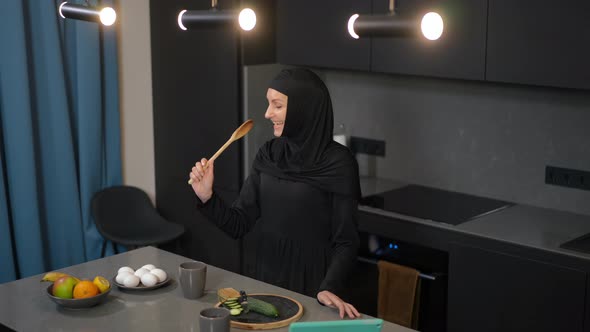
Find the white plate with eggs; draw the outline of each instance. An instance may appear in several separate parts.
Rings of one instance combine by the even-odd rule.
[[[135,270],[130,267],[126,266],[119,268],[117,275],[112,279],[115,285],[122,289],[131,290],[152,290],[163,286],[169,283],[171,279],[170,279],[165,271],[156,267],[152,264],[147,264],[136,270]]]

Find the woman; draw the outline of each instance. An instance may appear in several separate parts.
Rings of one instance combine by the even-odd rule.
[[[241,238],[257,223],[261,233],[257,251],[256,278],[297,292],[316,297],[321,304],[337,308],[342,319],[346,314],[351,318],[360,317],[358,311],[350,304],[343,301],[337,294],[342,288],[343,282],[355,263],[358,245],[357,222],[357,202],[360,193],[357,162],[347,148],[333,141],[333,118],[331,101],[327,88],[317,75],[307,69],[288,69],[281,72],[271,83],[267,93],[269,105],[265,115],[273,124],[275,138],[265,143],[258,151],[249,176],[244,183],[238,198],[230,209],[213,191],[214,171],[213,161],[205,171],[207,160],[203,159],[193,167],[190,176],[193,180],[192,187],[201,202],[200,211],[232,237]]]

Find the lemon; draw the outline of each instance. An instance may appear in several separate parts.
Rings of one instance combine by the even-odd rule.
[[[93,283],[97,286],[101,293],[105,292],[106,291],[110,288],[110,284],[108,280],[101,276],[96,276],[93,281]]]

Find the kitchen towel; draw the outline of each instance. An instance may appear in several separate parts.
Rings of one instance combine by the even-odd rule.
[[[419,297],[419,273],[416,269],[384,261],[378,261],[379,275],[378,315],[378,317],[391,322],[411,328],[417,328]]]

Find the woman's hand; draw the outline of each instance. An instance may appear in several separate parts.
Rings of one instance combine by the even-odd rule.
[[[207,159],[203,158],[200,162],[197,162],[191,171],[189,175],[193,182],[191,183],[192,188],[202,203],[205,203],[211,198],[213,191],[212,189],[214,180],[214,163],[212,160],[208,165],[206,170],[203,166],[207,165]]]
[[[317,299],[323,304],[330,307],[334,308],[338,308],[340,318],[343,318],[346,313],[350,318],[356,318],[361,316],[359,312],[357,311],[355,307],[348,303],[344,302],[341,298],[329,291],[322,291],[317,294]]]

